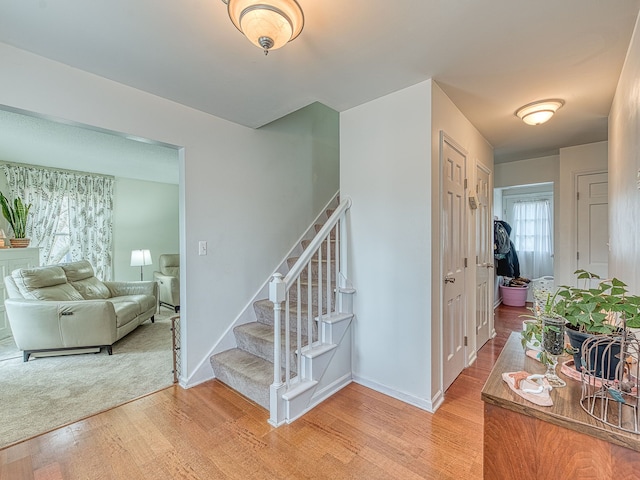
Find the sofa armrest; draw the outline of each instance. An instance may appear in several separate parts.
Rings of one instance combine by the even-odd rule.
[[[154,279],[158,284],[158,293],[160,301],[175,306],[179,306],[180,302],[180,287],[179,278],[172,276],[163,274],[160,272],[154,272]]]
[[[115,282],[105,281],[104,283],[111,293],[112,297],[131,295],[149,295],[154,296],[157,300],[157,283],[154,281],[126,282]]]
[[[5,303],[6,311],[16,345],[22,350],[81,347],[86,346],[111,345],[117,339],[115,310],[111,302],[103,300],[61,301],[47,301],[23,299],[7,299]]]

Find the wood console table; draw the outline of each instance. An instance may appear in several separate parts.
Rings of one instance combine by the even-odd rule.
[[[520,333],[514,332],[510,336],[481,393],[484,404],[484,478],[488,480],[513,479],[523,480],[606,479],[640,479],[640,436],[610,427],[587,414],[580,405],[581,383],[558,374],[567,381],[567,387],[554,389],[551,393],[554,405],[550,407],[540,407],[515,394],[501,378],[501,373],[525,370],[531,373],[544,373],[544,367],[538,362],[525,356],[520,341]]]

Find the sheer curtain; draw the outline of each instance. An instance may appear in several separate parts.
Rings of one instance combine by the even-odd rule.
[[[113,198],[113,177],[109,177],[75,172],[59,171],[27,166],[4,164],[4,169],[12,197],[19,196],[26,202],[33,205],[29,214],[31,218],[27,227],[27,236],[31,238],[31,246],[40,247],[40,259],[42,266],[60,262],[59,254],[54,247],[56,237],[63,227],[68,229],[70,240],[70,257],[73,261],[85,259],[91,263],[98,278],[110,281],[112,273],[112,220]]]
[[[551,205],[549,201],[545,199],[539,200],[523,200],[515,202],[513,208],[513,230],[511,234],[520,263],[521,276],[532,279],[553,275],[553,257]]]

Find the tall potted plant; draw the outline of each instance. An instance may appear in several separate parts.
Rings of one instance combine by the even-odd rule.
[[[32,205],[32,204],[25,205],[20,197],[16,197],[13,202],[13,205],[0,191],[0,202],[2,209],[3,216],[8,222],[14,233],[14,238],[9,239],[12,247],[16,248],[27,247],[30,241],[26,236],[26,229],[29,211]]]

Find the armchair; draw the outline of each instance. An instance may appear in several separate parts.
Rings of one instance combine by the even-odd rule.
[[[162,254],[159,258],[159,271],[154,271],[154,280],[158,283],[159,301],[160,306],[171,308],[178,314],[180,307],[180,300],[179,296],[180,292],[179,282],[180,270],[180,254]]]

